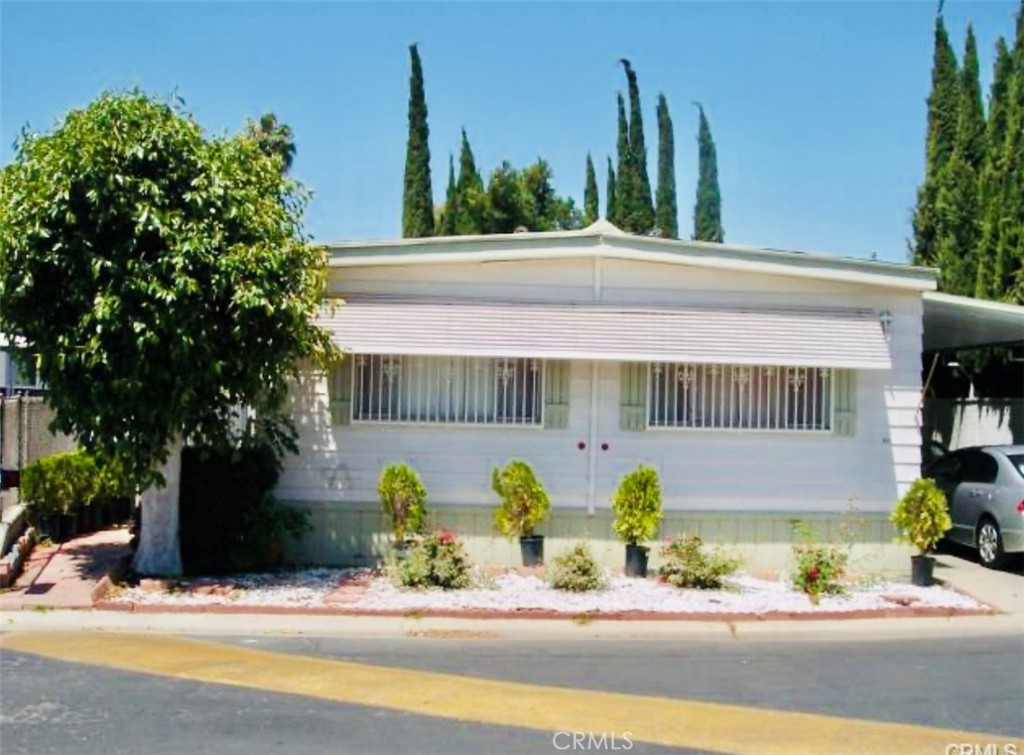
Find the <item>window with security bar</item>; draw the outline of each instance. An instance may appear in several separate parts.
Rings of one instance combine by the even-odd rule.
[[[834,399],[834,372],[831,368],[718,364],[650,364],[649,368],[648,427],[830,432],[833,427]]]
[[[357,422],[391,422],[448,424],[541,426],[542,422],[544,361],[526,358],[485,358],[383,355],[357,355],[353,361],[353,420]]]

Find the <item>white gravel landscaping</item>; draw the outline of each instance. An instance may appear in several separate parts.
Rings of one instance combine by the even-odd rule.
[[[769,581],[740,574],[727,580],[731,589],[718,591],[682,590],[651,580],[640,580],[610,575],[608,590],[580,594],[555,590],[540,578],[510,573],[494,578],[489,587],[454,591],[398,589],[386,577],[375,577],[364,595],[344,604],[346,609],[402,611],[494,610],[499,611],[540,610],[567,614],[637,612],[672,613],[743,613],[756,615],[773,612],[846,612],[896,607],[895,597],[913,606],[964,609],[985,608],[980,603],[960,593],[940,587],[922,588],[900,583],[881,582],[851,589],[845,596],[823,597],[815,607],[805,594],[793,591],[785,581]],[[150,604],[187,605],[227,604],[261,606],[325,606],[325,599],[352,570],[315,569],[276,575],[263,574],[193,580],[172,591],[147,592],[138,587],[122,590],[112,600]]]

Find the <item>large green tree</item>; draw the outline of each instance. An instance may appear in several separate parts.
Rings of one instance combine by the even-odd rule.
[[[300,225],[307,193],[282,175],[280,160],[268,158],[258,140],[246,136],[210,138],[182,108],[134,92],[104,94],[86,108],[69,112],[50,134],[27,134],[18,141],[13,161],[0,172],[0,332],[24,339],[49,389],[45,398],[55,411],[54,430],[72,435],[83,447],[120,463],[138,479],[155,481],[154,470],[164,463],[169,491],[175,483],[175,449],[182,440],[214,445],[231,443],[241,406],[267,418],[279,411],[300,359],[329,359],[334,351],[327,333],[313,323],[324,293],[326,251],[307,242]],[[143,495],[143,528],[135,567],[142,573],[180,572],[176,496]]]
[[[663,94],[659,94],[657,112],[659,140],[658,163],[657,198],[655,214],[657,226],[665,237],[678,238],[678,216],[676,192],[674,142],[673,127],[666,99]]]
[[[927,100],[928,109],[925,172],[924,180],[918,191],[918,197],[913,219],[913,260],[916,264],[931,265],[936,263],[936,207],[940,174],[952,156],[956,140],[960,99],[959,94],[959,78],[957,61],[945,27],[940,8],[935,20],[933,62],[931,80],[931,90]]]
[[[641,103],[636,73],[627,59],[620,59],[627,77],[630,111],[628,131],[630,176],[629,189],[632,195],[628,207],[628,214],[623,215],[623,229],[636,233],[646,233],[654,227],[654,208],[648,172]]]
[[[596,175],[590,152],[586,157],[585,178],[584,201],[584,224],[589,225],[596,221],[600,216],[598,191]]]
[[[296,146],[291,128],[286,124],[279,123],[275,114],[270,112],[262,115],[257,122],[250,120],[246,122],[246,131],[249,137],[257,143],[263,153],[272,158],[279,160],[282,173],[288,173],[293,163],[296,152]]]
[[[718,180],[716,147],[703,106],[696,102],[699,112],[698,155],[698,181],[694,214],[694,240],[724,242],[724,235],[721,213],[721,197]]]
[[[422,68],[416,44],[410,46],[411,66],[408,114],[408,134],[403,197],[403,237],[424,237],[435,234],[432,186],[430,170],[429,131]]]

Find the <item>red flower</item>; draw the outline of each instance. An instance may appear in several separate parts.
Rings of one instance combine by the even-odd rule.
[[[437,535],[439,542],[446,544],[451,544],[456,542],[456,538],[455,534],[450,531],[445,529],[439,530]]]
[[[808,569],[807,576],[811,581],[815,581],[818,579],[820,572],[819,567],[816,565]]]

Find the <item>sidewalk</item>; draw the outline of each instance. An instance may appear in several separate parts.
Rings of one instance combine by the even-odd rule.
[[[0,612],[37,609],[93,609],[93,592],[99,582],[129,551],[130,535],[127,526],[88,534],[55,546],[34,548],[23,572],[12,587],[0,594]]]

